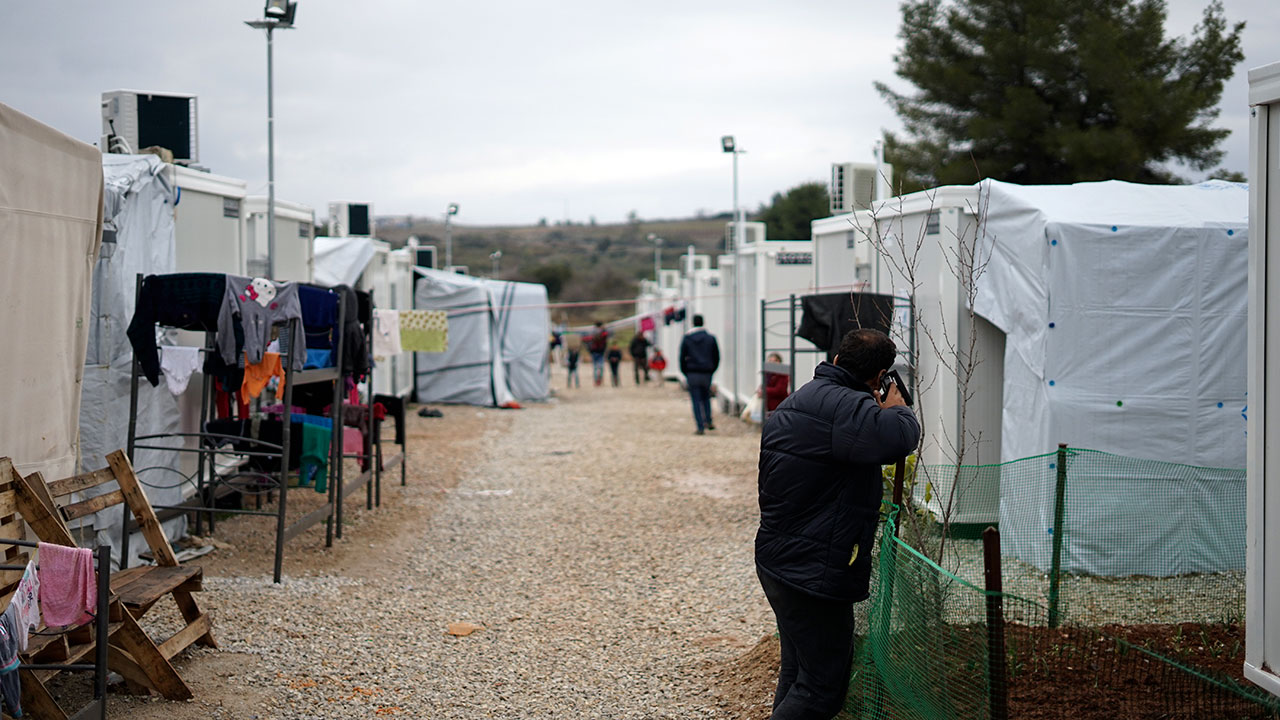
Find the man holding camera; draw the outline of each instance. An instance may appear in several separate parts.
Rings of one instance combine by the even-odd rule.
[[[756,539],[757,574],[777,619],[781,645],[781,666],[771,720],[830,719],[842,710],[850,675],[854,631],[853,604],[868,598],[872,554],[882,497],[881,465],[903,458],[917,446],[921,428],[897,384],[884,381],[896,358],[896,347],[890,338],[877,330],[857,329],[844,336],[833,362],[820,364],[813,379],[783,401],[763,425],[759,466],[760,527]]]

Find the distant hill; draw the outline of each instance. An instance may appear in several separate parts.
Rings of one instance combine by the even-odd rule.
[[[652,279],[654,250],[647,238],[651,233],[663,239],[662,268],[674,269],[691,244],[699,254],[717,255],[722,248],[727,216],[708,219],[641,221],[632,223],[591,225],[587,224],[484,227],[452,223],[453,263],[468,266],[472,275],[489,276],[491,269],[490,252],[501,250],[501,278],[546,283],[553,303],[634,298],[641,279]],[[420,244],[436,246],[443,263],[444,223],[421,219],[379,218],[377,236],[400,248],[411,234],[418,236]],[[630,314],[634,308],[623,304],[555,311],[553,318],[572,322],[606,320]]]

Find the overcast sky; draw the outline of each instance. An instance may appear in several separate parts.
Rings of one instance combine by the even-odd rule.
[[[739,161],[743,203],[752,209],[778,191],[809,180],[827,181],[831,161],[867,161],[882,128],[897,129],[897,119],[871,86],[876,79],[902,87],[892,72],[899,20],[897,3],[877,0],[695,1],[656,0],[641,4],[580,0],[432,3],[403,0],[300,0],[295,30],[275,34],[277,197],[311,204],[322,219],[331,200],[371,201],[377,214],[440,214],[449,201],[461,203],[460,224],[523,223],[558,219],[619,221],[633,209],[643,218],[681,217],[732,206],[731,159],[718,148],[721,134],[735,134],[748,153]],[[200,162],[216,173],[247,179],[251,193],[266,194],[266,39],[241,21],[262,16],[262,3],[252,0],[206,2],[65,0],[56,4],[8,0],[0,4],[0,100],[78,138],[96,143],[101,132],[100,92],[123,88],[198,94]],[[1244,172],[1248,149],[1247,69],[1280,60],[1280,1],[1224,0],[1229,20],[1246,20],[1245,59],[1226,88],[1219,125],[1231,129],[1224,165]],[[1189,34],[1208,0],[1169,0],[1169,34]]]

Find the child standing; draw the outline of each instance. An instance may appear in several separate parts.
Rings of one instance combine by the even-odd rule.
[[[655,372],[657,381],[659,387],[663,386],[664,377],[663,376],[667,363],[660,349],[654,346],[652,356],[649,361],[649,368]]]
[[[622,353],[616,342],[612,342],[606,356],[611,374],[612,387],[617,387],[620,385],[619,374],[619,368],[622,358]]]

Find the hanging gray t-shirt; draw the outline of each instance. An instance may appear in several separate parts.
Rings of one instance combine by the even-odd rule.
[[[305,338],[297,285],[291,282],[278,283],[262,278],[249,278],[227,274],[226,289],[218,318],[217,346],[223,361],[232,366],[237,364],[233,318],[239,315],[244,333],[244,351],[250,364],[260,363],[270,341],[272,328],[275,323],[286,323],[291,319],[297,319],[296,331],[290,344],[286,335],[281,335],[281,353],[288,353],[291,344],[296,345],[293,360],[294,370],[302,370],[306,359]]]

